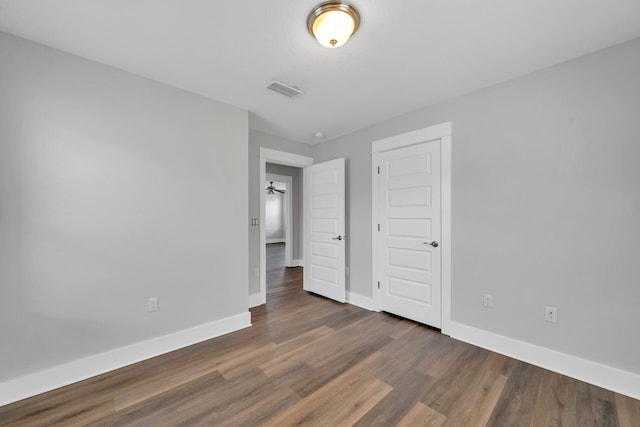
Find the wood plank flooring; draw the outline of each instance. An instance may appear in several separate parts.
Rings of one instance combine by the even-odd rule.
[[[267,305],[252,310],[253,327],[214,339],[0,408],[0,426],[311,426],[581,426],[640,427],[640,401],[633,399],[443,336],[436,330],[383,313],[374,313],[309,294],[301,289],[302,268],[283,268],[282,245],[269,245],[269,256]]]

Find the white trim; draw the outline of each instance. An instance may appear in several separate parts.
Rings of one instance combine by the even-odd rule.
[[[259,283],[260,303],[257,305],[266,304],[266,230],[264,225],[265,223],[265,192],[260,190],[260,208],[259,235],[260,245],[259,250],[260,254],[259,267]],[[260,168],[260,185],[262,186],[266,178],[266,161],[262,153],[262,149],[261,147]]]
[[[266,239],[266,244],[277,243],[286,243],[286,239],[280,238],[276,238],[278,239]]]
[[[298,167],[302,167],[307,166],[313,164],[313,158],[282,151],[275,150],[262,147],[260,147],[260,157],[265,159],[270,163],[274,163],[289,166]]]
[[[50,368],[8,381],[0,383],[0,406],[30,397],[89,378],[163,354],[210,339],[251,326],[251,315],[249,311],[201,325],[120,348],[87,357]]]
[[[449,335],[449,325],[451,321],[452,281],[452,208],[451,187],[452,165],[452,157],[451,136],[442,136],[441,141],[441,211],[442,216],[441,221],[441,230],[443,238],[443,243],[441,246],[441,265],[442,271],[441,278],[442,284],[441,293],[442,309],[441,318],[441,330],[443,334]]]
[[[640,375],[622,370],[525,342],[455,322],[451,321],[449,325],[450,337],[550,370],[636,399],[640,399]]]
[[[379,287],[379,271],[377,259],[380,244],[378,236],[379,212],[379,179],[377,169],[380,163],[380,153],[373,151],[372,156],[372,227],[371,231],[372,235],[371,257],[372,263],[372,309],[375,311],[381,311],[381,295]]]
[[[452,149],[451,122],[444,123],[386,138],[372,142],[372,231],[372,250],[371,254],[372,264],[372,310],[379,311],[381,306],[378,284],[379,271],[376,259],[380,243],[379,243],[377,226],[379,222],[379,180],[377,170],[379,163],[380,153],[391,150],[427,142],[439,141],[441,146],[441,250],[442,285],[441,294],[441,330],[443,334],[449,335],[451,319],[451,295],[452,283],[451,279],[452,253],[451,245],[452,241],[451,178]]]
[[[426,142],[444,138],[445,137],[451,136],[451,122],[446,122],[440,124],[394,136],[378,140],[372,142],[372,152],[383,152],[416,144],[416,141],[422,142]]]
[[[249,308],[251,308],[259,306],[263,304],[261,295],[260,293],[257,293],[253,294],[249,294]]]
[[[359,294],[350,292],[351,291],[346,291],[346,302],[352,305],[371,311],[373,311],[372,306],[373,308],[373,300],[371,297],[367,297]]]
[[[292,186],[293,179],[291,176],[267,173],[265,175],[267,181],[275,181],[284,183],[286,187],[283,195],[284,221],[285,234],[284,239],[267,239],[266,243],[276,243],[285,242],[285,266],[292,267],[292,237],[291,233],[293,220],[292,215],[292,192],[293,184]]]
[[[292,261],[292,267],[304,267],[304,259],[295,259],[293,260]]]

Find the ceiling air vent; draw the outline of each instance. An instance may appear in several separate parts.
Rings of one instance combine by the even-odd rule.
[[[274,80],[265,87],[268,89],[286,96],[290,98],[293,98],[303,93],[301,90],[294,86],[288,85],[280,81]]]

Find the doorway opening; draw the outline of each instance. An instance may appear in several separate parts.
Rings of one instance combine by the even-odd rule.
[[[267,162],[266,167],[266,179],[264,184],[265,200],[264,222],[266,261],[265,271],[266,277],[267,299],[270,290],[286,281],[287,269],[299,267],[301,257],[299,248],[301,231],[300,226],[301,199],[300,184],[302,172],[300,168]]]
[[[300,172],[299,168],[288,167],[267,163],[267,170],[277,169],[289,175],[281,174],[267,173],[264,185],[265,199],[265,244],[282,244],[283,265],[289,267],[295,266],[293,260],[297,253],[294,254],[294,241],[298,236],[298,221],[294,221],[293,212],[299,213],[299,191],[294,192],[293,184],[294,178],[298,178]]]
[[[284,252],[285,256],[284,264],[290,266],[304,266],[303,251],[303,198],[302,191],[305,172],[303,168],[314,163],[312,158],[281,151],[260,147],[260,183],[264,185],[260,194],[260,218],[259,222],[260,232],[260,258],[259,275],[260,291],[257,299],[250,295],[250,306],[254,307],[259,305],[266,304],[267,288],[267,252],[266,211],[267,192],[265,190],[267,186],[267,173],[291,177],[291,201],[288,206],[291,207],[289,235],[291,241],[288,246],[285,238]],[[287,245],[290,250],[290,258],[286,259]],[[293,180],[297,174],[299,185]],[[286,168],[293,169],[285,173]],[[299,210],[295,209],[299,203]],[[295,233],[297,228],[299,232]]]

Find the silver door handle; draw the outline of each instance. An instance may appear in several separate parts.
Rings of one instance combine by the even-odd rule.
[[[425,245],[430,245],[435,248],[436,247],[440,246],[439,245],[438,241],[433,241],[431,242],[424,242]]]
[[[343,240],[343,236],[339,235],[339,236],[332,238],[332,240],[339,240],[339,241]]]

